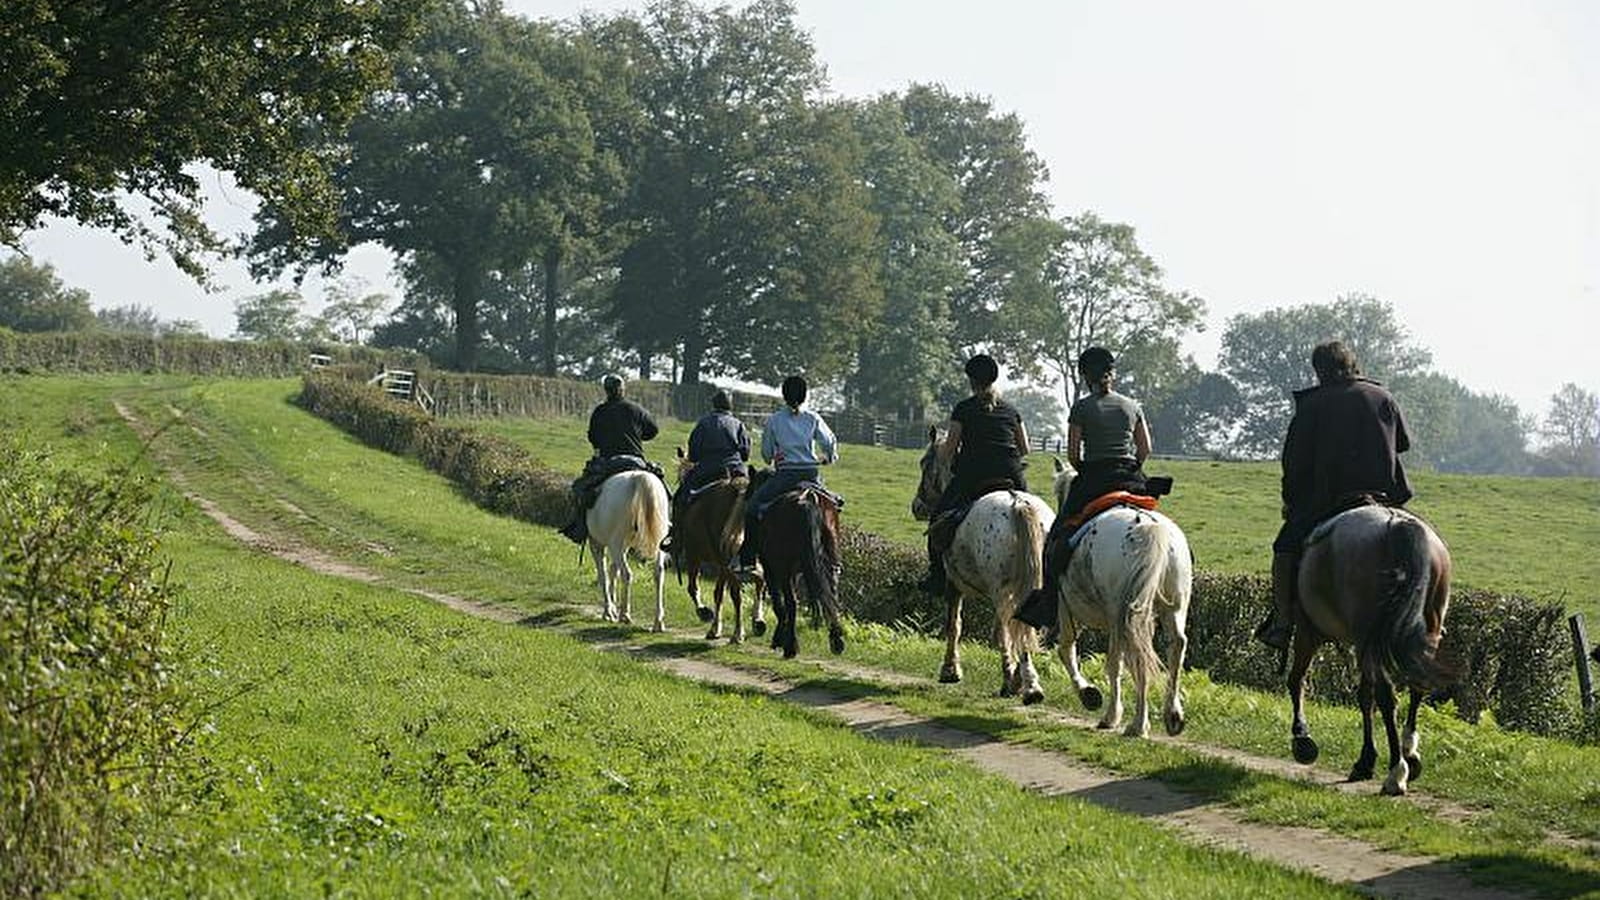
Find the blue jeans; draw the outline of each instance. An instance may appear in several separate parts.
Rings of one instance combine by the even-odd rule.
[[[741,566],[751,566],[755,564],[759,550],[759,522],[767,507],[780,496],[806,482],[821,483],[818,469],[814,467],[778,469],[747,499],[745,509],[745,531],[739,559]]]

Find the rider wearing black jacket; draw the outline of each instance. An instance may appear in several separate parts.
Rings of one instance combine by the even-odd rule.
[[[623,380],[613,373],[601,381],[607,398],[592,411],[586,435],[595,452],[573,484],[574,518],[560,531],[574,542],[582,543],[587,537],[586,512],[596,496],[599,485],[618,469],[613,460],[636,460],[640,469],[650,469],[643,455],[643,443],[657,436],[659,428],[650,413],[636,403],[623,397]]]

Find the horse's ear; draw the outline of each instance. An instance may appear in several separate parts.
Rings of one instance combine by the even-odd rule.
[[[1065,471],[1066,467],[1062,460],[1058,457],[1052,456],[1054,471],[1059,474]]]
[[[676,447],[676,452],[677,458],[682,459],[686,458],[686,454],[685,449],[681,446]]]
[[[936,443],[938,439],[938,433],[937,426],[930,424],[928,430],[928,438],[930,443]]]

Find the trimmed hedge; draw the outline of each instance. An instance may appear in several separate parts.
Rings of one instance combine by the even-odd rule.
[[[18,333],[0,331],[0,372],[37,373],[99,373],[132,372],[148,374],[186,374],[233,377],[282,377],[300,374],[307,370],[309,353],[324,353],[343,363],[357,363],[373,371],[386,364],[414,369],[421,357],[409,351],[382,350],[368,347],[270,341],[256,342],[215,340],[195,337],[164,337],[106,332]]]
[[[570,514],[569,478],[539,463],[526,450],[507,440],[465,428],[440,425],[419,407],[394,399],[375,387],[342,378],[336,373],[307,375],[297,402],[310,412],[331,422],[371,446],[396,454],[412,456],[458,485],[469,498],[486,509],[537,524],[556,526],[563,525]]]
[[[1463,674],[1448,694],[1462,717],[1475,722],[1486,709],[1505,727],[1537,733],[1575,733],[1580,726],[1567,693],[1568,648],[1562,607],[1517,596],[1459,589],[1454,591],[1441,651]],[[480,506],[538,524],[557,526],[570,515],[569,475],[549,469],[514,443],[465,428],[439,425],[419,408],[394,400],[373,387],[341,379],[336,372],[308,375],[299,403],[374,447],[414,457],[457,483]],[[1207,671],[1213,680],[1275,691],[1284,691],[1284,678],[1277,673],[1277,654],[1254,641],[1250,634],[1270,603],[1271,581],[1261,576],[1197,572],[1190,609],[1188,666]],[[916,586],[926,567],[924,551],[846,525],[840,543],[843,568],[849,575],[841,582],[841,601],[853,617],[935,634],[943,633],[945,606],[922,593]],[[1353,704],[1357,682],[1352,654],[1329,646],[1310,672],[1307,690],[1319,698]],[[995,627],[991,605],[973,602],[964,609],[964,631],[975,638],[987,639]],[[1080,646],[1091,652],[1103,649],[1103,636],[1090,632]]]

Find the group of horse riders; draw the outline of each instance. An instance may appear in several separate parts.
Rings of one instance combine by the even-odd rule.
[[[1282,526],[1272,546],[1273,607],[1255,632],[1258,640],[1283,651],[1292,634],[1296,574],[1302,545],[1318,524],[1355,503],[1376,502],[1402,507],[1413,496],[1398,455],[1409,449],[1409,436],[1398,404],[1384,386],[1362,376],[1353,353],[1340,341],[1316,345],[1310,360],[1318,384],[1294,393],[1294,411],[1282,451]],[[1044,584],[1018,609],[1017,618],[1037,628],[1055,627],[1057,583],[1070,560],[1069,538],[1097,499],[1113,493],[1146,498],[1168,490],[1171,480],[1148,478],[1142,469],[1153,448],[1149,425],[1139,402],[1114,390],[1116,363],[1110,350],[1090,346],[1077,359],[1078,375],[1091,390],[1071,406],[1066,455],[1077,472],[1044,546]],[[972,393],[952,409],[945,438],[937,447],[940,463],[951,462],[953,476],[930,515],[928,574],[920,587],[937,596],[946,591],[943,553],[962,509],[990,490],[1027,490],[1024,468],[1029,442],[1021,414],[996,391],[1000,368],[992,357],[980,353],[967,361],[965,371]],[[821,485],[819,467],[838,460],[837,440],[823,418],[805,407],[807,382],[795,374],[782,382],[783,408],[769,416],[762,433],[761,454],[774,471],[746,500],[744,538],[737,560],[727,561],[743,581],[753,575],[760,548],[760,517],[774,499],[805,484]],[[574,485],[577,513],[563,533],[579,543],[584,540],[584,509],[601,482],[615,472],[643,468],[662,473],[644,459],[643,444],[659,433],[655,420],[640,406],[624,397],[622,379],[610,374],[602,382],[607,397],[591,414],[587,436],[596,453]],[[744,424],[732,413],[730,396],[720,389],[712,397],[712,411],[697,422],[689,439],[688,458],[692,463],[673,499],[674,523],[698,490],[729,477],[746,477],[752,444]]]

